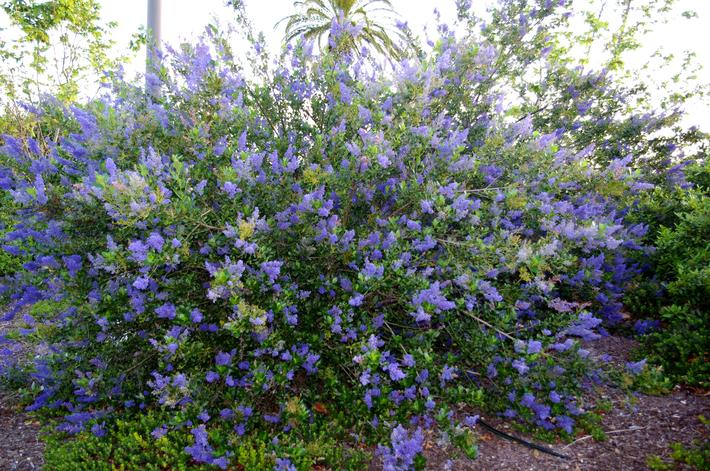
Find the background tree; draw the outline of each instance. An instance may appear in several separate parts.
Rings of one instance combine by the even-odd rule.
[[[366,45],[372,47],[378,52],[394,59],[400,59],[404,54],[404,50],[396,41],[407,41],[407,35],[394,24],[393,18],[396,14],[389,0],[304,0],[293,2],[297,12],[282,19],[277,25],[286,20],[285,42],[288,42],[302,35],[307,39],[318,41],[319,47],[323,48],[322,44],[324,37],[329,38],[325,49],[332,49],[335,45],[331,25],[335,18],[349,38],[338,42],[338,47],[359,53],[361,47]]]
[[[100,14],[100,3],[95,0],[56,0],[40,2],[35,0],[9,0],[1,3],[0,7],[7,16],[8,24],[5,29],[13,38],[0,44],[3,62],[0,71],[0,82],[4,87],[4,100],[21,98],[35,102],[42,93],[54,93],[62,102],[70,102],[76,99],[83,84],[87,84],[105,71],[112,70],[119,64],[120,58],[111,57],[110,50],[114,43],[108,36],[116,23],[102,24]]]

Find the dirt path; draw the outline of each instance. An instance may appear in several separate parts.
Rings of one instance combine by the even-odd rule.
[[[649,455],[668,456],[670,443],[679,442],[688,445],[694,440],[708,439],[706,432],[697,416],[701,415],[710,416],[710,398],[694,396],[682,391],[677,391],[664,397],[640,396],[634,407],[627,405],[626,398],[619,394],[615,397],[610,397],[615,407],[602,418],[602,426],[608,435],[606,441],[599,442],[588,436],[580,437],[571,444],[553,444],[548,446],[556,451],[570,456],[570,461],[549,456],[484,432],[479,435],[480,454],[478,459],[470,463],[459,462],[450,469],[460,470],[620,470],[647,470],[646,460]],[[501,429],[510,431],[504,425],[499,423]]]
[[[20,405],[16,394],[0,389],[0,471],[19,470],[37,470],[42,468],[44,444],[39,438],[40,424],[34,419],[28,416]],[[30,344],[18,343],[11,344],[3,341],[4,335],[20,326],[19,314],[13,321],[0,321],[0,349],[7,349],[4,353],[10,352],[11,358],[17,361],[22,361],[31,357],[33,348]],[[0,320],[3,314],[0,310]]]
[[[578,437],[574,443],[542,444],[558,452],[570,456],[569,461],[547,455],[488,433],[482,428],[478,429],[479,457],[475,460],[458,460],[448,464],[447,450],[430,443],[427,451],[430,470],[479,471],[505,470],[516,471],[561,470],[620,471],[648,469],[646,462],[648,455],[669,456],[671,443],[691,444],[692,440],[703,441],[710,440],[706,428],[699,420],[700,414],[710,419],[710,396],[697,396],[679,388],[665,396],[636,395],[632,401],[618,389],[605,387],[600,389],[595,397],[612,402],[613,408],[603,415],[601,425],[607,436],[606,441],[597,441],[589,436]],[[610,353],[615,362],[622,363],[628,360],[630,352],[636,345],[633,340],[611,336],[585,346],[595,353]],[[488,423],[503,431],[518,436],[506,423],[496,418],[486,418]],[[536,442],[531,437],[521,436],[529,441]]]
[[[4,471],[13,470],[37,470],[42,468],[43,444],[39,438],[39,423],[26,415],[13,397],[5,394],[0,393],[0,470]]]

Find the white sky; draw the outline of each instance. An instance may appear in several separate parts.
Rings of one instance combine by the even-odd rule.
[[[200,33],[213,17],[217,17],[220,22],[225,23],[235,17],[231,8],[225,6],[224,0],[162,0],[163,22],[163,41],[174,42],[186,39]],[[283,36],[283,26],[275,31],[274,26],[280,19],[294,12],[293,0],[244,0],[248,15],[257,31],[264,31],[269,45],[273,50],[278,50]],[[146,20],[146,0],[101,0],[104,19],[117,21],[119,25],[117,39],[130,37]],[[392,0],[393,6],[415,31],[421,31],[424,25],[430,22],[434,8],[438,8],[444,17],[454,18],[455,10],[453,0]],[[483,0],[489,4],[490,0]]]
[[[646,54],[662,44],[668,51],[678,52],[688,49],[696,51],[702,63],[707,64],[706,74],[710,82],[710,0],[679,0],[675,13],[693,9],[700,17],[690,20],[679,17],[662,27],[649,37],[645,50]],[[224,0],[163,0],[163,40],[172,43],[188,40],[203,31],[205,26],[215,17],[221,22],[227,24],[234,16],[232,10],[224,5]],[[293,0],[244,0],[248,14],[257,31],[264,31],[271,50],[279,50],[284,27],[274,30],[274,23],[293,12]],[[104,19],[118,22],[115,38],[120,43],[126,44],[130,37],[146,20],[146,0],[101,0]],[[420,33],[427,24],[431,25],[433,21],[433,10],[437,8],[444,19],[453,19],[455,14],[454,0],[391,0],[395,10],[410,24],[415,33]],[[491,4],[493,0],[473,0],[475,6]],[[584,5],[585,0],[573,0]]]

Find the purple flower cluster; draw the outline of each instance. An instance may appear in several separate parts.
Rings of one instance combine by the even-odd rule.
[[[410,435],[402,425],[398,425],[391,433],[391,442],[389,447],[380,446],[379,451],[381,453],[383,462],[383,469],[387,471],[399,471],[412,469],[417,455],[423,451],[423,443],[424,439],[422,429],[417,429]]]

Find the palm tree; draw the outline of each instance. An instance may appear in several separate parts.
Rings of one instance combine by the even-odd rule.
[[[302,35],[308,40],[316,40],[323,51],[322,42],[324,37],[328,36],[328,43],[325,49],[329,50],[331,42],[330,33],[332,21],[335,19],[342,25],[359,29],[357,34],[350,34],[339,43],[339,48],[351,50],[359,54],[362,45],[368,45],[378,52],[394,59],[399,59],[403,57],[404,51],[392,38],[392,33],[398,39],[407,39],[406,35],[398,28],[394,27],[393,17],[397,15],[392,6],[390,0],[301,0],[293,2],[297,12],[282,19],[276,26],[282,22],[287,21],[284,41],[288,42]],[[380,16],[376,19],[372,18],[375,13]]]

